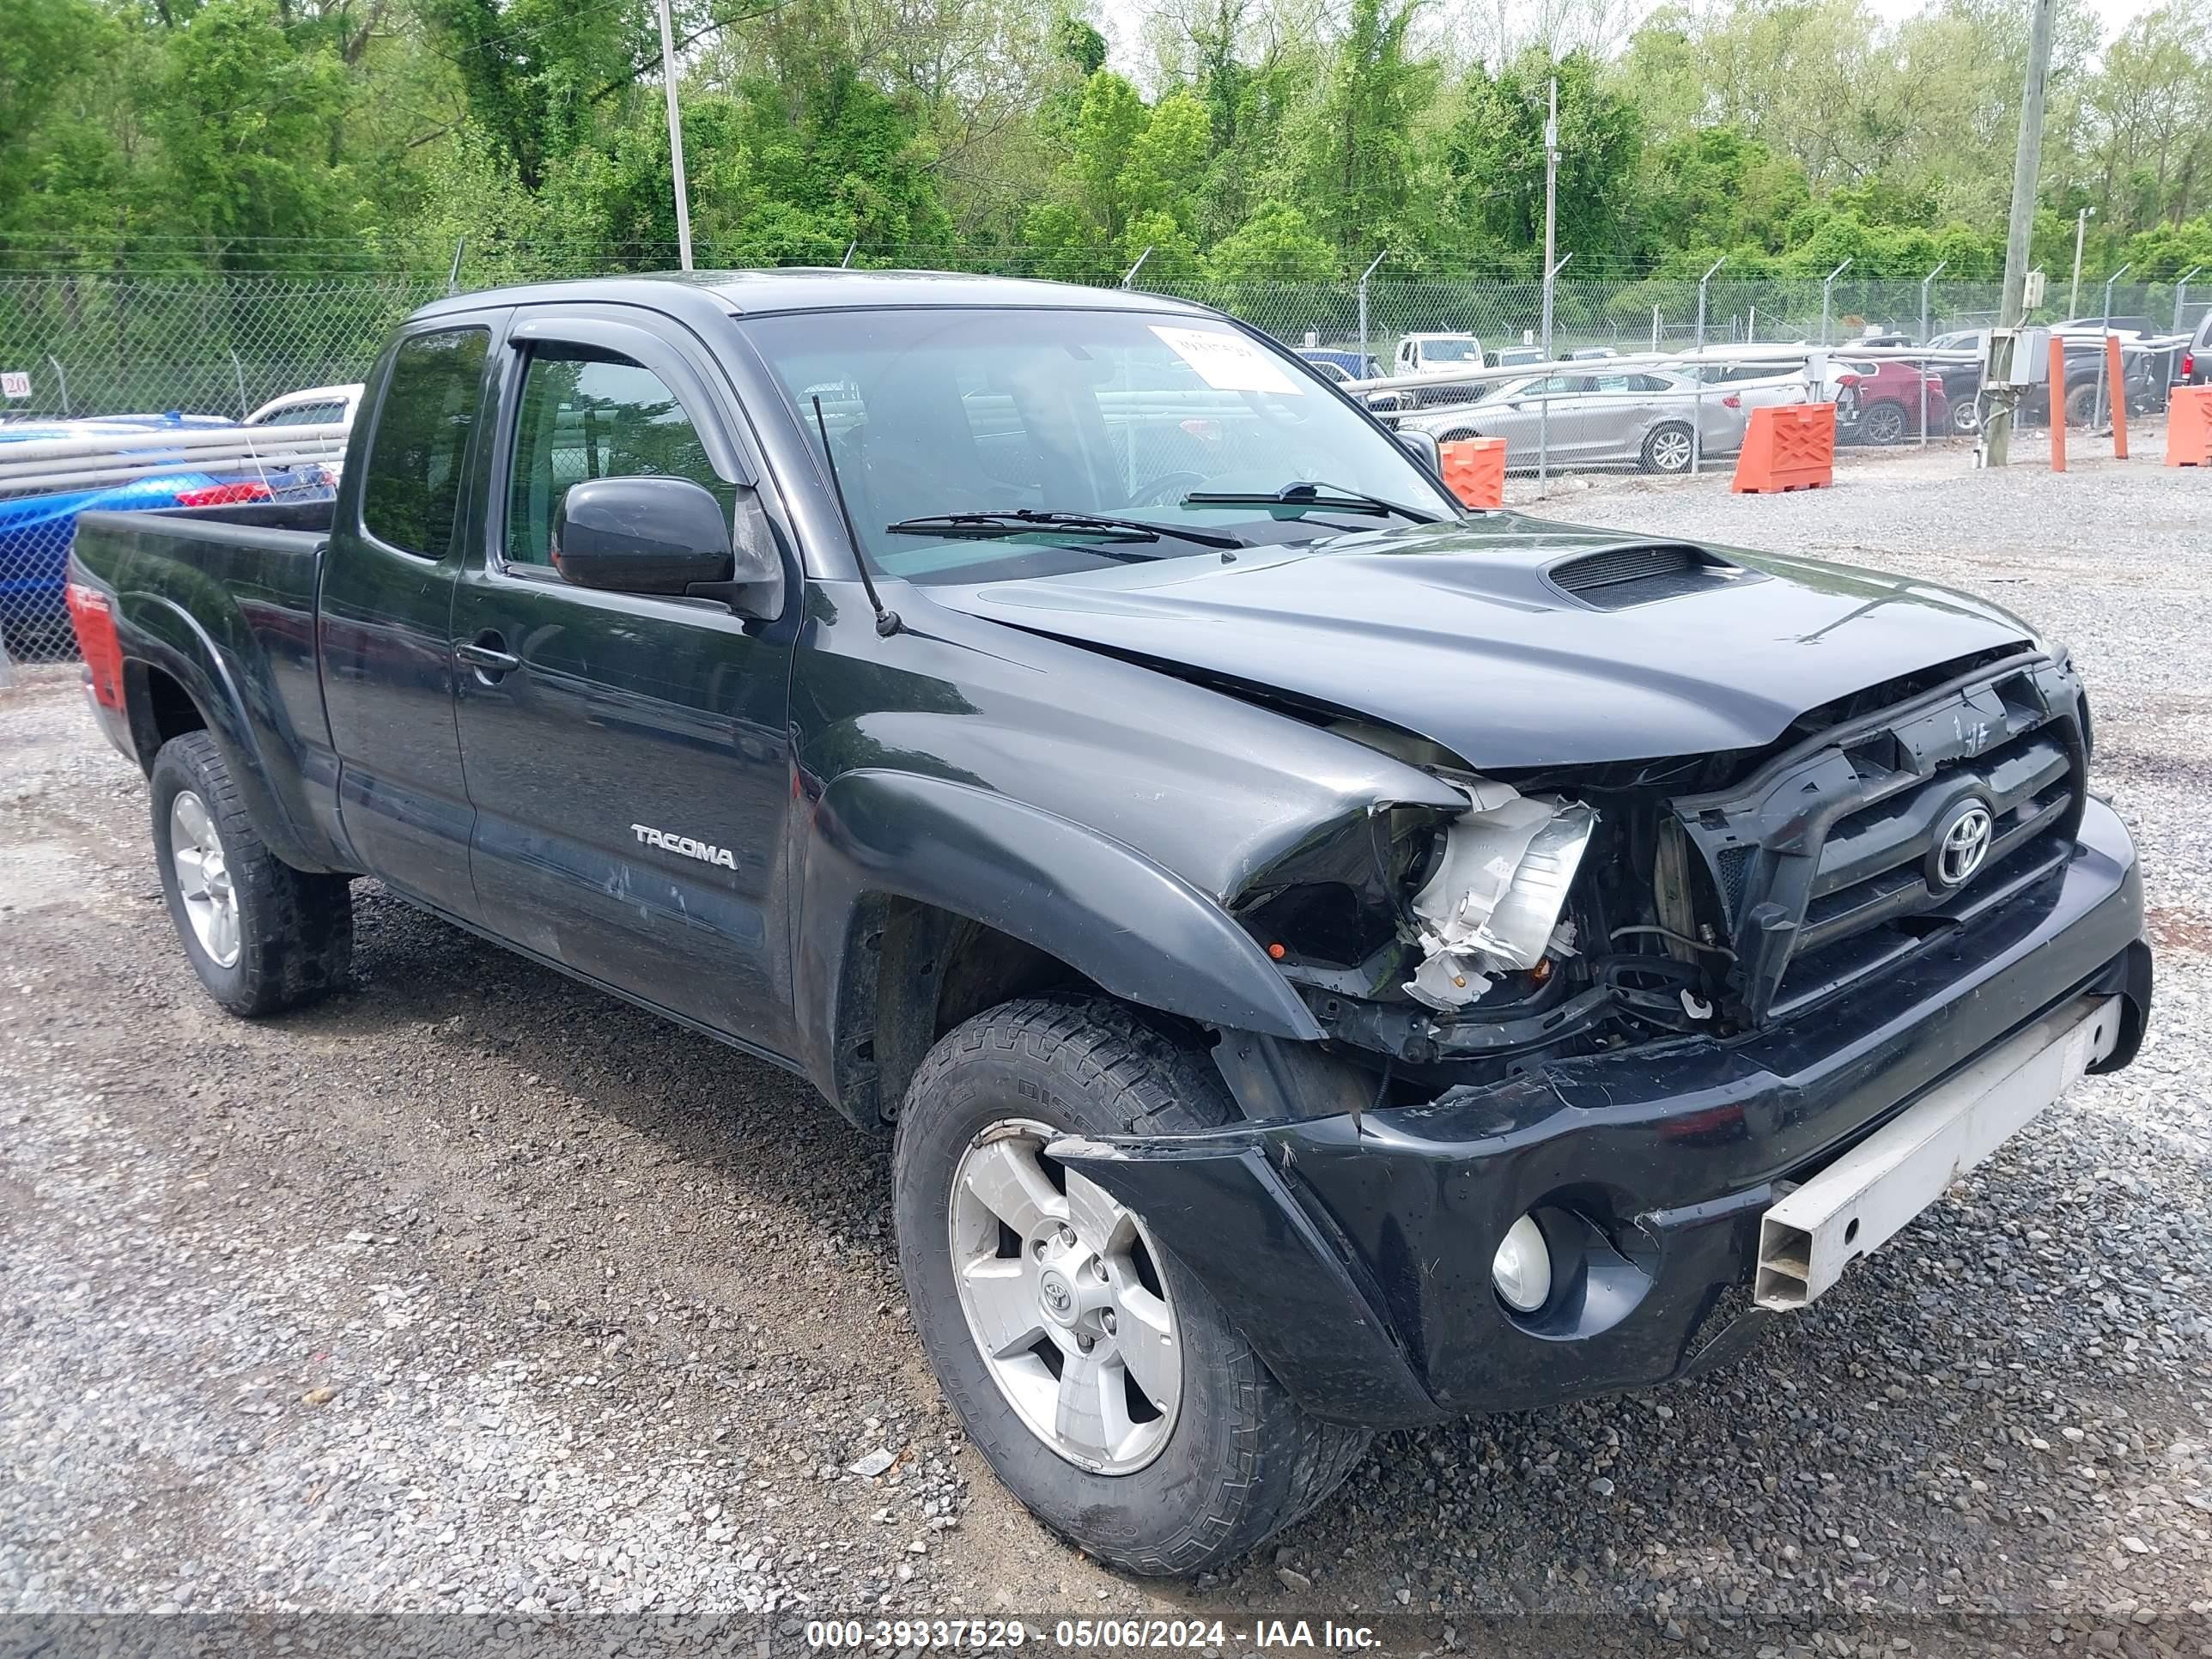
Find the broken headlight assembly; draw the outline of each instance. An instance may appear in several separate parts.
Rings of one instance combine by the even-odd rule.
[[[1415,1069],[1484,1061],[1509,1071],[1547,1055],[1588,1051],[1687,1031],[1717,1031],[1717,970],[1728,954],[1696,921],[1705,900],[1679,862],[1668,860],[1664,791],[1652,781],[1553,775],[1523,789],[1446,763],[1425,768],[1466,795],[1467,809],[1449,817],[1430,808],[1385,804],[1317,837],[1249,889],[1237,914],[1304,997],[1331,1039],[1383,1056],[1409,1081]],[[1465,1074],[1440,1069],[1433,1081]]]
[[[1498,976],[1574,953],[1574,925],[1563,919],[1571,889],[1592,838],[1597,815],[1586,803],[1524,796],[1502,783],[1471,778],[1462,782],[1473,797],[1473,807],[1445,829],[1442,854],[1409,907],[1419,925],[1419,966],[1401,988],[1412,999],[1441,1012],[1453,1011],[1481,999]]]

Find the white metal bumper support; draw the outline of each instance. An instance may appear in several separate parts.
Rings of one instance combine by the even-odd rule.
[[[1831,1287],[1851,1261],[1881,1245],[2067,1089],[2094,1062],[2113,1052],[2121,1025],[2119,998],[2084,998],[2053,1012],[1924,1097],[1889,1124],[1778,1202],[1762,1217],[1754,1297],[1759,1307],[1784,1311],[1802,1308]]]

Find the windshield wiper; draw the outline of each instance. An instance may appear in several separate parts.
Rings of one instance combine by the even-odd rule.
[[[1437,523],[1439,515],[1320,481],[1293,481],[1273,493],[1243,492],[1196,492],[1182,497],[1183,506],[1259,507],[1290,507],[1399,516],[1416,524]]]
[[[1125,540],[1158,541],[1164,537],[1218,549],[1241,549],[1249,544],[1239,538],[1146,521],[1053,510],[1020,509],[927,515],[897,521],[885,526],[886,533],[979,538],[1010,537],[1036,529],[1068,529],[1115,533]]]

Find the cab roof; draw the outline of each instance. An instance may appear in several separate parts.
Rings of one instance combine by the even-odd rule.
[[[916,270],[875,270],[797,267],[755,270],[658,273],[533,283],[459,295],[422,307],[415,315],[428,317],[503,305],[557,303],[628,303],[678,314],[699,304],[693,293],[729,316],[832,309],[896,309],[921,307],[1137,310],[1173,314],[1210,314],[1210,308],[1169,296],[1024,278]]]

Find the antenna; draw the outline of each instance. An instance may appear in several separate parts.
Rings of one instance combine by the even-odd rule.
[[[870,556],[854,524],[828,434],[819,395],[812,395],[811,400],[824,452],[825,460],[836,499],[855,556],[861,583],[875,613],[877,632],[885,638],[898,631],[902,625],[897,614],[884,606],[872,581]]]

